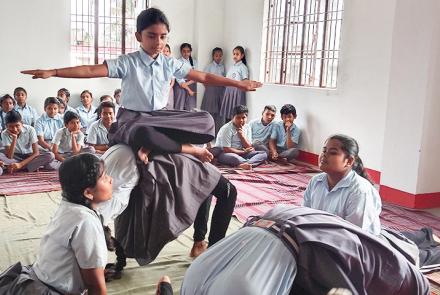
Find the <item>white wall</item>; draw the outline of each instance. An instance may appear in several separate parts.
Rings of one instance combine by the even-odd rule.
[[[370,0],[372,1],[345,1],[338,83],[337,90],[326,90],[265,84],[262,89],[247,96],[252,118],[259,116],[265,104],[275,104],[279,109],[283,104],[290,103],[296,106],[298,114],[297,122],[303,131],[300,142],[301,149],[317,154],[328,136],[334,133],[344,133],[356,137],[361,147],[361,156],[369,168],[381,170],[385,115],[389,76],[389,69],[395,1]],[[225,0],[225,40],[229,47],[242,43],[249,48],[249,63],[252,78],[258,79],[260,75],[261,32],[263,19],[264,0],[253,0],[241,1]]]
[[[19,71],[27,69],[65,67],[70,66],[70,1],[48,0],[31,1],[23,0],[15,0],[13,1],[0,1],[0,10],[3,14],[0,19],[1,35],[0,58],[0,94],[8,93],[12,95],[14,88],[18,86],[24,87],[28,93],[28,103],[36,108],[41,113],[43,109],[43,100],[49,96],[56,96],[57,90],[64,87],[70,90],[72,94],[72,106],[79,105],[79,94],[83,89],[88,89],[94,94],[95,100],[104,94],[113,94],[113,90],[120,87],[120,81],[112,79],[88,79],[84,80],[74,79],[51,78],[46,80],[32,80],[29,76],[20,74]]]

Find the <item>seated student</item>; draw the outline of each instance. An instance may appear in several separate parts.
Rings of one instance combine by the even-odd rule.
[[[358,154],[359,152],[359,147],[356,141],[352,138],[345,135],[333,135],[327,139],[319,157],[319,168],[324,172],[314,176],[309,183],[304,194],[303,206],[321,210],[334,214],[350,222],[375,235],[380,235],[381,227],[379,216],[381,211],[381,199],[378,192],[370,182],[367,174],[364,169],[362,161]]]
[[[92,94],[89,90],[85,90],[80,94],[82,106],[81,104],[76,110],[79,115],[81,123],[81,131],[86,132],[88,127],[90,126],[90,124],[97,120],[96,107],[92,106],[93,98]]]
[[[58,112],[59,106],[59,100],[54,97],[47,97],[44,103],[44,107],[45,113],[40,116],[37,120],[35,125],[35,129],[37,134],[38,140],[39,145],[43,148],[50,151],[51,149],[52,141],[58,129],[63,128],[63,120],[61,116]]]
[[[276,161],[280,159],[286,160],[290,162],[298,156],[299,152],[297,146],[299,141],[300,131],[298,127],[293,123],[297,116],[295,107],[290,104],[286,104],[281,108],[280,112],[282,121],[274,123],[271,136],[269,143],[270,155],[270,159]]]
[[[71,107],[68,103],[71,95],[69,90],[65,88],[62,88],[57,91],[57,97],[63,100],[65,108],[65,109],[66,110],[61,113],[64,114],[64,112],[70,111],[77,112],[75,108]]]
[[[61,164],[59,174],[63,198],[57,210],[49,223],[40,243],[40,252],[34,265],[24,266],[19,262],[5,270],[0,276],[0,294],[45,294],[49,295],[62,294],[106,294],[106,286],[104,276],[104,270],[107,260],[107,251],[102,224],[100,218],[96,212],[96,205],[112,198],[112,179],[106,174],[103,162],[93,155],[89,154],[81,154],[68,159]]]
[[[389,229],[382,229],[379,217],[381,210],[381,200],[379,194],[370,181],[359,156],[359,146],[355,139],[341,134],[331,136],[327,139],[319,158],[319,168],[324,172],[313,177],[305,191],[303,205],[309,207],[329,212],[338,216],[356,225],[374,235],[380,235],[385,241],[389,241],[395,247],[413,248],[414,253],[409,259],[413,260],[418,265],[427,268],[440,263],[440,245],[439,241],[430,228],[423,228],[417,231],[397,233]],[[405,240],[401,234],[413,242]]]
[[[88,129],[87,143],[94,147],[97,153],[102,154],[109,148],[108,143],[109,143],[108,136],[108,131],[111,125],[114,121],[115,115],[115,106],[112,102],[108,101],[103,101],[100,105],[97,110],[98,110],[98,120],[92,123]]]
[[[6,129],[6,123],[5,118],[7,113],[14,109],[16,102],[8,93],[0,98],[0,104],[1,108],[0,113],[0,123],[1,121],[0,131]]]
[[[55,159],[62,162],[67,158],[80,153],[94,153],[95,151],[93,147],[84,147],[84,134],[80,131],[81,126],[79,114],[69,111],[64,114],[64,127],[60,129],[56,132],[54,137],[52,141],[52,151],[55,155]]]
[[[115,103],[115,100],[109,95],[104,95],[100,97],[100,103],[104,102],[105,101],[110,102],[114,104],[114,117],[116,118],[118,111],[120,107],[119,104]],[[99,120],[99,112],[98,107],[96,111],[97,115],[97,116]]]
[[[121,89],[115,89],[114,94],[115,103],[119,106],[117,107],[121,107],[120,99],[121,97]]]
[[[338,217],[323,211],[292,206],[277,206],[262,216],[250,219],[242,229],[224,239],[209,249],[192,263],[185,274],[181,289],[181,295],[206,294],[260,294],[325,294],[335,287],[347,289],[350,294],[375,294],[400,295],[429,294],[429,283],[419,270],[405,258],[403,254],[376,237],[367,233],[356,226]]]
[[[58,97],[57,99],[59,104],[58,112],[61,118],[65,117],[64,116],[65,111],[66,113],[66,103],[63,101],[64,100]],[[76,112],[75,108],[74,110],[73,108],[73,112]]]
[[[14,108],[15,110],[19,112],[22,117],[23,123],[27,125],[34,126],[36,121],[38,117],[38,115],[36,111],[33,107],[26,103],[27,97],[27,93],[25,89],[21,87],[17,87],[14,91],[14,97],[17,103],[16,104]]]
[[[34,128],[31,126],[23,124],[21,114],[14,110],[7,113],[5,120],[6,122],[6,129],[2,131],[1,135],[2,141],[5,147],[4,151],[0,153],[0,160],[6,164],[9,173],[25,169],[30,172],[36,171],[39,167],[44,166],[45,169],[52,170],[55,168],[51,165],[54,159],[53,153],[46,151],[39,151],[37,142],[38,142],[37,136]]]
[[[276,111],[276,107],[273,105],[266,105],[263,111],[261,118],[254,119],[249,123],[252,133],[252,141],[253,139],[252,145],[256,151],[265,151],[269,158],[269,142],[272,131],[273,121],[275,117]]]
[[[246,124],[248,112],[247,106],[242,105],[234,107],[232,120],[221,127],[217,137],[215,147],[222,149],[218,157],[219,164],[220,163],[249,170],[265,161],[268,157],[264,151],[255,151],[251,144],[252,140],[252,133],[249,125]]]

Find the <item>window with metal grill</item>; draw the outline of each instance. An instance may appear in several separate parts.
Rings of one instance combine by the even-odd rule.
[[[71,0],[71,61],[72,65],[92,64],[100,64],[106,59],[111,59],[123,54],[135,51],[140,47],[135,39],[136,23],[136,17],[140,12],[148,7],[148,0]]]
[[[266,0],[265,14],[267,18],[264,22],[263,36],[262,63],[264,74],[263,80],[267,83],[326,88],[336,88],[342,18],[343,14],[343,0]]]

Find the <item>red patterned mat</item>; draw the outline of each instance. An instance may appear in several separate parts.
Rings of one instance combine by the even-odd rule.
[[[40,171],[38,172],[18,172],[11,174],[3,174],[0,178],[0,195],[12,196],[13,195],[19,195],[45,192],[56,191],[61,189],[59,182],[58,175],[58,171]]]

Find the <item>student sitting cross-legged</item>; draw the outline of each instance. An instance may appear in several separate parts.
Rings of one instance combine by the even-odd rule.
[[[78,114],[71,111],[67,111],[64,115],[64,124],[66,126],[62,128],[57,131],[52,142],[52,150],[55,156],[55,159],[62,162],[67,158],[77,154],[87,152],[92,153],[96,152],[93,147],[84,147],[84,134],[80,131],[81,126],[80,119]]]
[[[219,131],[216,142],[216,148],[221,148],[222,150],[218,156],[218,160],[220,163],[249,170],[265,161],[267,158],[266,152],[262,151],[257,151],[251,146],[252,138],[252,133],[249,125],[246,124],[248,113],[247,107],[243,105],[238,105],[233,110],[233,116],[232,120],[223,126]]]
[[[270,155],[270,159],[275,161],[279,160],[290,161],[294,160],[298,156],[299,152],[297,147],[299,139],[300,133],[300,129],[293,123],[297,116],[295,107],[290,104],[286,104],[280,109],[281,117],[282,121],[275,123],[272,130],[271,138],[269,142]]]
[[[108,131],[115,118],[115,106],[112,102],[108,101],[103,101],[98,108],[98,115],[99,119],[91,124],[88,130],[87,142],[92,146],[93,146],[98,154],[102,154],[109,148],[108,143],[109,143],[108,136]]]
[[[60,129],[64,127],[62,116],[58,113],[59,109],[59,100],[54,97],[47,97],[44,103],[44,107],[45,113],[40,116],[36,121],[35,128],[37,134],[38,140],[39,145],[44,149],[51,151],[52,141],[58,129]]]
[[[6,125],[6,130],[3,130],[1,135],[5,150],[0,155],[0,161],[3,161],[7,168],[8,172],[12,173],[12,172],[25,169],[30,172],[36,171],[39,167],[44,166],[45,169],[52,170],[55,168],[51,165],[54,159],[53,153],[46,151],[39,151],[37,142],[38,142],[36,133],[34,128],[31,126],[23,124],[21,114],[12,109],[5,117]]]
[[[266,105],[263,111],[261,118],[258,118],[251,121],[249,123],[252,133],[252,145],[255,150],[265,151],[269,157],[269,142],[271,135],[273,127],[273,121],[275,117],[276,111],[276,107],[273,105]]]

